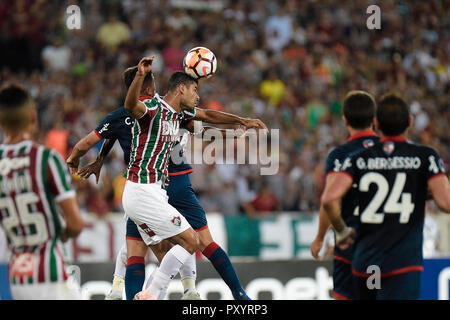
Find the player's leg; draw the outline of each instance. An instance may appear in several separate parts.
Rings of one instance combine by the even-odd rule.
[[[354,300],[376,300],[377,289],[369,289],[369,287],[367,284],[367,277],[361,277],[353,275],[353,288]]]
[[[381,287],[377,293],[377,300],[417,300],[420,298],[421,282],[421,272],[415,271],[392,276],[381,278]]]
[[[335,256],[333,267],[333,297],[337,300],[353,300],[353,278],[352,271],[351,262],[346,259],[337,257]]]
[[[170,240],[175,245],[166,253],[154,275],[148,291],[154,297],[158,297],[161,292],[176,275],[179,271],[181,267],[198,248],[199,243],[197,235],[186,220],[175,208],[168,204],[166,191],[158,184],[138,184],[127,180],[124,191],[122,203],[126,213],[137,225],[140,234],[147,245],[152,245],[160,242],[165,239]]]
[[[125,286],[125,279],[127,259],[127,245],[125,241],[122,246],[117,255],[111,291],[109,293],[105,298],[105,300],[122,300],[122,293]]]
[[[167,191],[169,198],[169,203],[173,206],[186,218],[189,223],[198,233],[200,242],[200,249],[205,256],[210,260],[216,270],[231,290],[234,298],[238,300],[249,300],[242,286],[235,270],[227,254],[218,244],[214,242],[207,224],[206,215],[191,186],[189,175],[185,174],[171,177],[171,181]]]

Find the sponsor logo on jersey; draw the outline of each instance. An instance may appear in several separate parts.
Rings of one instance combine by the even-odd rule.
[[[364,148],[369,148],[373,146],[374,145],[374,141],[369,139],[365,140],[364,139],[363,144]]]
[[[99,132],[99,134],[100,134],[105,131],[107,131],[110,124],[111,123],[105,123],[102,128]]]
[[[173,219],[171,221],[174,225],[178,227],[181,226],[181,220],[180,216],[175,216],[177,217],[173,217]]]
[[[392,154],[393,150],[394,152],[395,146],[394,142],[390,141],[386,142],[385,142],[383,146],[383,151],[388,155]]]
[[[145,223],[140,225],[139,225],[144,232],[150,237],[153,237],[155,235],[154,231],[152,231]]]

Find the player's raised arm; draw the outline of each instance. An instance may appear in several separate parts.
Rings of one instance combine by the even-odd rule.
[[[144,80],[147,73],[151,72],[152,68],[152,64],[154,56],[150,57],[146,57],[141,60],[138,65],[138,69],[134,78],[128,90],[124,106],[128,113],[133,117],[137,119],[142,117],[146,111],[146,107],[139,99],[139,98]]]
[[[347,248],[353,241],[349,238],[354,235],[354,230],[352,228],[348,228],[342,218],[340,211],[340,203],[342,198],[352,186],[353,181],[351,177],[345,173],[339,172],[332,175],[330,181],[326,186],[321,198],[321,202],[329,220],[336,232],[336,244],[342,249]]]
[[[428,186],[430,190],[434,200],[437,206],[443,211],[450,214],[450,184],[447,177],[443,173],[434,177],[428,181]]]
[[[245,129],[252,128],[259,128],[268,131],[267,127],[261,120],[257,119],[252,119],[244,118],[228,113],[220,111],[196,108],[196,111],[194,119],[209,123],[216,124],[237,124],[241,125],[245,127]]]
[[[74,147],[69,157],[67,158],[66,162],[69,167],[71,174],[77,173],[79,165],[80,158],[86,154],[90,149],[98,143],[101,139],[95,131],[92,131],[85,137],[78,142]]]

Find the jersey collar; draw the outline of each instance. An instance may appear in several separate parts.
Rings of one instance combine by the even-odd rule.
[[[393,142],[406,142],[407,140],[407,139],[401,136],[387,136],[380,139],[380,142],[392,141]]]
[[[351,141],[362,137],[367,137],[376,136],[376,133],[372,130],[365,130],[367,131],[362,131],[352,135],[347,139],[347,141]]]
[[[152,96],[147,95],[145,96],[140,96],[139,99],[141,101],[153,98]]]
[[[165,107],[171,111],[171,112],[176,113],[180,113],[178,112],[166,102],[157,94],[155,94],[155,96],[162,105],[163,103],[164,107]]]

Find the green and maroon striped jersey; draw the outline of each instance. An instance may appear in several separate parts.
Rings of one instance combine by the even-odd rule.
[[[158,95],[157,93],[154,98],[141,101],[146,105],[147,109],[141,118],[136,120],[132,129],[132,142],[130,160],[125,176],[127,179],[136,183],[153,183],[164,180],[168,175],[168,160],[171,149],[178,139],[178,134],[181,121],[190,119],[195,117],[195,109],[191,112],[185,110],[181,112],[177,112]]]
[[[64,221],[57,208],[57,203],[65,199],[76,196],[71,186],[71,177],[67,169],[65,162],[56,151],[30,141],[23,141],[17,144],[0,145],[0,217],[1,225],[5,231],[12,254],[9,269],[11,283],[18,283],[53,282],[66,280],[65,263],[60,236]]]

